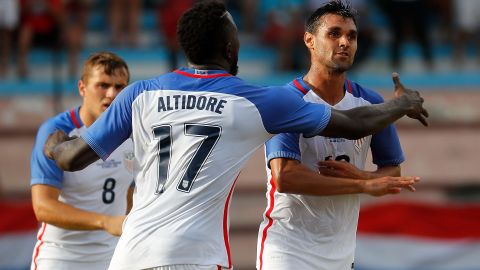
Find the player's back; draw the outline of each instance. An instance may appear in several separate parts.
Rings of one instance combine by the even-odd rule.
[[[242,80],[223,71],[209,71],[182,69],[150,80],[136,82],[122,91],[109,108],[82,137],[103,159],[118,145],[132,134],[134,143],[136,191],[134,195],[134,207],[126,219],[121,237],[112,260],[111,269],[136,269],[175,264],[190,264],[231,266],[228,232],[228,211],[235,180],[246,161],[272,134],[284,131],[318,134],[327,125],[331,111],[324,106],[308,104],[290,92],[281,91],[277,93],[275,88],[261,88],[245,84]]]

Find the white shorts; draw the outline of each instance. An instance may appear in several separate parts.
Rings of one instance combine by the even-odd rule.
[[[8,29],[9,30],[13,30],[17,27],[19,20],[19,5],[17,0],[0,0],[0,28]]]
[[[59,260],[43,259],[36,259],[36,265],[32,262],[30,270],[87,270],[85,269],[92,270],[104,270],[108,269],[111,260],[100,262],[72,262]]]
[[[179,265],[174,265],[162,266],[144,269],[145,270],[217,270],[228,269],[215,265],[202,265],[186,264],[183,264]],[[233,268],[230,268],[230,270],[233,270]]]

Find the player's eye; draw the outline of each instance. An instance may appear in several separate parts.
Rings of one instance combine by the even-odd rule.
[[[338,31],[331,31],[329,34],[330,37],[337,38],[341,35],[340,34]]]

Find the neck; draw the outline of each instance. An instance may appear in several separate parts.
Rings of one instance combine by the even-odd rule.
[[[87,128],[93,124],[96,119],[95,117],[87,113],[87,112],[82,105],[79,110],[79,116],[82,122]]]
[[[204,70],[224,70],[228,72],[229,70],[229,65],[225,63],[221,63],[225,61],[219,61],[221,62],[214,61],[216,62],[201,64],[193,64],[195,63],[188,62],[188,67],[193,69]]]
[[[335,105],[343,99],[344,95],[344,83],[346,76],[346,72],[336,72],[331,70],[324,66],[320,66],[311,64],[312,65],[308,73],[303,78],[306,83],[311,87],[314,92],[326,102],[331,105]]]

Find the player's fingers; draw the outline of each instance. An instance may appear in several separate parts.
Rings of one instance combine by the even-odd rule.
[[[429,115],[428,111],[424,108],[422,108],[422,113],[421,111],[422,115],[424,115],[425,117],[429,117]]]
[[[325,161],[319,161],[317,164],[320,166],[327,167],[331,167],[336,168],[341,167],[339,166],[342,165],[337,162],[332,160],[329,160]]]
[[[419,115],[417,118],[417,120],[419,120],[424,126],[428,126],[428,122],[426,120],[423,116]]]
[[[326,167],[322,167],[318,170],[322,175],[329,176],[335,176],[336,174],[336,170]]]
[[[410,185],[409,185],[405,187],[406,189],[412,192],[415,192],[416,190],[416,188],[414,186]]]
[[[403,86],[401,82],[400,83],[400,78],[398,73],[397,72],[393,72],[392,75],[392,80],[394,84],[396,90],[398,88],[403,88]]]

